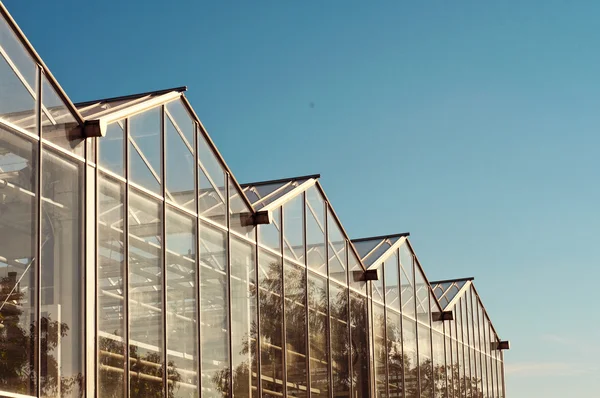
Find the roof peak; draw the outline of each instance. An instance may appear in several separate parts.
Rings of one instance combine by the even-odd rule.
[[[150,95],[161,95],[166,93],[175,91],[178,92],[183,92],[187,91],[187,86],[180,86],[176,87],[163,89],[145,92],[112,97],[93,100],[88,101],[78,102],[74,104],[78,108],[87,106],[102,102],[109,102],[127,100],[131,100],[143,97]]]
[[[476,278],[472,277],[466,277],[462,278],[448,279],[443,280],[431,281],[430,282],[431,285],[438,284],[446,283],[461,282],[472,281]]]
[[[401,233],[392,234],[388,235],[384,235],[368,237],[353,239],[350,240],[353,242],[359,242],[373,240],[380,240],[394,238],[406,237],[410,236],[410,232],[403,232]]]
[[[282,183],[298,180],[314,179],[318,179],[322,176],[319,174],[311,174],[309,175],[295,176],[293,177],[270,180],[259,181],[253,182],[243,183],[239,184],[243,187],[251,186],[264,185]]]

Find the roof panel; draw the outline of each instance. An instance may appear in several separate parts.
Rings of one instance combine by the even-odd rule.
[[[282,179],[260,182],[256,182],[241,184],[246,195],[256,210],[258,210],[266,206],[297,187],[312,178],[319,178],[318,174],[309,176],[294,177]]]

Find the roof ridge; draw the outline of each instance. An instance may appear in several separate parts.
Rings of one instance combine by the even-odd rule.
[[[77,107],[82,107],[102,102],[109,102],[123,100],[134,99],[142,97],[149,95],[159,95],[174,91],[181,92],[187,91],[187,86],[178,86],[180,87],[175,87],[157,90],[139,93],[129,94],[128,95],[111,97],[100,99],[92,100],[88,101],[78,102],[74,104]]]
[[[351,239],[352,242],[360,242],[364,241],[380,239],[384,239],[406,237],[410,236],[410,232],[403,232],[401,233],[392,234],[388,235],[384,235],[368,237],[361,238]]]

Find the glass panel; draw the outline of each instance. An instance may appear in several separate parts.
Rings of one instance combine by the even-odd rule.
[[[307,396],[306,391],[307,382],[306,365],[306,309],[305,305],[306,299],[306,288],[305,271],[301,268],[291,263],[285,262],[284,284],[285,290],[286,339],[287,355],[287,391],[288,397],[303,397]]]
[[[382,239],[377,238],[379,239],[371,239],[365,240],[353,241],[353,243],[358,253],[361,257],[361,259],[366,257],[374,248],[382,242]]]
[[[385,239],[382,244],[376,247],[376,249],[371,252],[365,257],[364,256],[363,261],[367,267],[377,261],[381,256],[387,252],[390,248],[399,238],[395,238],[393,239]]]
[[[330,281],[330,313],[332,370],[333,382],[333,395],[336,397],[350,397],[350,374],[349,370],[350,364],[350,348],[348,318],[348,289]]]
[[[311,397],[329,397],[329,361],[328,357],[327,296],[327,283],[326,279],[310,273],[308,280],[309,323],[310,357],[311,387]]]
[[[108,125],[106,136],[98,139],[98,149],[99,147],[98,161],[99,165],[120,176],[124,176],[124,131],[125,121],[123,120]]]
[[[459,343],[453,339],[452,342],[452,367],[453,392],[454,398],[460,398],[462,389],[461,382],[461,371],[460,373],[461,365],[459,349]],[[455,322],[452,328],[453,337],[456,337],[456,324]]]
[[[390,397],[402,397],[404,383],[403,378],[404,366],[405,362],[402,350],[401,319],[400,314],[395,311],[388,309],[387,312],[387,342],[388,360],[389,382],[389,389]]]
[[[413,273],[413,257],[412,253],[406,244],[404,244],[400,247],[401,279],[401,291],[402,313],[409,316],[414,317],[415,312],[414,295],[415,295]]]
[[[329,272],[330,278],[334,279],[346,285],[347,285],[347,268],[346,245],[346,240],[339,225],[331,213],[331,209],[328,209],[328,242]]]
[[[361,294],[366,295],[366,283],[364,280],[364,270],[360,264],[358,259],[354,253],[354,251],[349,248],[349,263],[348,267],[349,279],[349,285],[350,289],[354,290],[361,293]]]
[[[268,247],[280,253],[281,249],[281,237],[280,233],[281,219],[281,207],[272,212],[273,221],[269,224],[263,224],[258,226],[259,243]]]
[[[79,155],[83,157],[84,151],[84,140],[82,137],[82,132],[71,112],[60,98],[44,74],[42,76],[42,137],[61,147]]]
[[[155,108],[134,116],[130,118],[130,130],[129,135],[130,147],[129,151],[130,161],[130,177],[131,181],[148,189],[156,193],[160,193],[161,173],[161,151],[162,147],[161,126],[161,115],[160,108]]]
[[[149,396],[161,396],[163,389],[162,375],[164,370],[162,365],[164,360],[163,345],[162,310],[162,272],[163,267],[162,250],[162,206],[160,202],[130,189],[128,215],[129,229],[129,326],[130,381],[131,395],[136,397]]]
[[[186,146],[169,117],[165,117],[166,131],[166,173],[167,197],[182,206],[190,210],[195,212],[196,208],[194,195],[194,156],[191,147]]]
[[[433,389],[434,385],[433,380],[433,370],[431,352],[431,329],[423,324],[419,323],[417,324],[418,332],[418,343],[420,379],[421,393],[421,397],[425,398],[429,398],[433,397]]]
[[[446,364],[444,372],[445,372],[447,385],[448,395],[449,398],[456,398],[454,390],[454,371],[452,347],[452,341],[449,336],[449,326],[445,329],[447,333],[445,337],[445,352]]]
[[[432,335],[433,347],[432,351],[433,357],[433,378],[432,378],[434,390],[434,397],[437,398],[446,396],[446,380],[445,363],[444,340],[443,334],[434,331]]]
[[[282,259],[261,249],[259,253],[259,292],[261,347],[261,373],[263,397],[280,397],[283,393],[283,328],[282,273]]]
[[[166,239],[167,317],[167,361],[168,365],[167,374],[169,381],[169,397],[198,397],[198,369],[197,300],[196,291],[197,287],[196,260],[196,220],[173,210],[168,207],[166,215]]]
[[[230,215],[230,228],[234,231],[250,239],[254,240],[254,224],[252,218],[252,211],[248,206],[244,198],[243,193],[240,192],[232,181],[232,177],[230,177],[229,191],[230,199],[229,197]]]
[[[227,238],[226,233],[207,224],[201,223],[200,228],[200,261],[201,325],[202,381],[202,397],[224,397],[229,395],[229,343],[228,334],[227,249]]]
[[[23,45],[9,26],[4,17],[0,15],[0,46],[5,54],[11,61],[22,76],[23,76],[24,82],[32,88],[35,86],[36,76],[36,67],[35,63]],[[4,81],[1,78],[0,81]]]
[[[98,182],[98,258],[97,271],[98,305],[98,381],[97,386],[101,395],[111,397],[123,397],[125,393],[126,358],[124,291],[125,258],[124,221],[125,217],[124,200],[125,189],[124,184],[100,174]]]
[[[173,120],[173,121],[178,129],[183,135],[187,141],[187,143],[190,147],[194,147],[195,124],[192,117],[190,115],[181,100],[176,100],[166,104],[166,108]]]
[[[233,381],[234,397],[247,398],[251,397],[252,385],[256,386],[257,365],[256,360],[256,305],[255,246],[238,239],[231,238],[231,302],[232,326],[231,333],[232,355]]]
[[[0,368],[0,378],[3,390],[7,392],[36,395],[36,376],[34,372],[30,378],[29,373],[36,368],[37,351],[33,348],[36,340],[36,287],[37,213],[36,187],[38,175],[36,148],[32,143],[0,127],[0,317],[3,327],[0,331],[0,354],[2,361]],[[51,340],[49,350],[53,351],[56,346]],[[3,23],[0,18],[0,28]]]
[[[402,316],[403,323],[402,327],[404,356],[405,366],[405,398],[419,398],[418,384],[419,380],[418,378],[419,368],[417,353],[417,341],[416,322],[404,316]]]
[[[415,264],[416,294],[417,320],[424,323],[429,326],[430,322],[430,308],[431,308],[429,300],[429,285],[424,276],[419,266]]]
[[[225,208],[226,204],[226,191],[225,187],[226,179],[226,175],[221,165],[203,135],[200,131],[197,136],[198,138],[198,157],[199,161],[198,176],[199,202],[200,214],[226,227],[226,221],[225,216],[226,212]]]
[[[315,187],[311,187],[306,192],[306,218],[307,258],[308,267],[326,276],[325,227],[325,205],[321,196]]]
[[[5,58],[0,51],[0,119],[9,122],[30,132],[37,134],[35,112],[36,104],[35,98],[36,88],[36,67],[16,41],[9,29],[0,15],[0,50],[9,51],[7,47],[12,45],[16,51],[22,53],[23,59],[25,64],[22,70],[16,64],[18,58],[13,51]]]
[[[387,350],[385,337],[386,323],[384,307],[378,304],[373,303],[373,319],[374,355],[376,390],[376,397],[387,397],[386,390],[387,381],[386,374],[386,365],[388,353]]]
[[[353,291],[350,292],[351,301],[350,305],[352,349],[352,367],[353,375],[352,379],[353,387],[353,398],[368,397],[370,388],[369,381],[369,357],[370,353],[367,333],[368,325],[366,313],[367,309],[367,298]]]
[[[387,259],[384,264],[383,269],[384,267],[385,276],[384,280],[385,284],[386,301],[385,302],[387,307],[395,310],[399,312],[401,310],[400,301],[398,266],[398,257],[396,253],[395,253]]]
[[[288,257],[300,263],[304,264],[304,234],[303,221],[304,195],[302,194],[295,197],[283,205],[284,229],[284,256]]]

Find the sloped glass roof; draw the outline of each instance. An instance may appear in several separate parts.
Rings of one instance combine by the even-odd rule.
[[[432,289],[435,295],[443,309],[446,309],[449,304],[454,298],[461,290],[464,286],[470,279],[461,279],[444,281],[436,282],[431,282]]]
[[[243,191],[253,206],[255,210],[259,210],[286,194],[310,179],[315,179],[319,178],[319,175],[308,175],[310,176],[293,177],[284,179],[249,183],[241,184]]]
[[[383,255],[402,237],[409,235],[406,233],[391,235],[357,239],[352,240],[352,242],[361,257],[362,262],[365,266],[370,267],[375,264],[378,264],[377,260]]]

